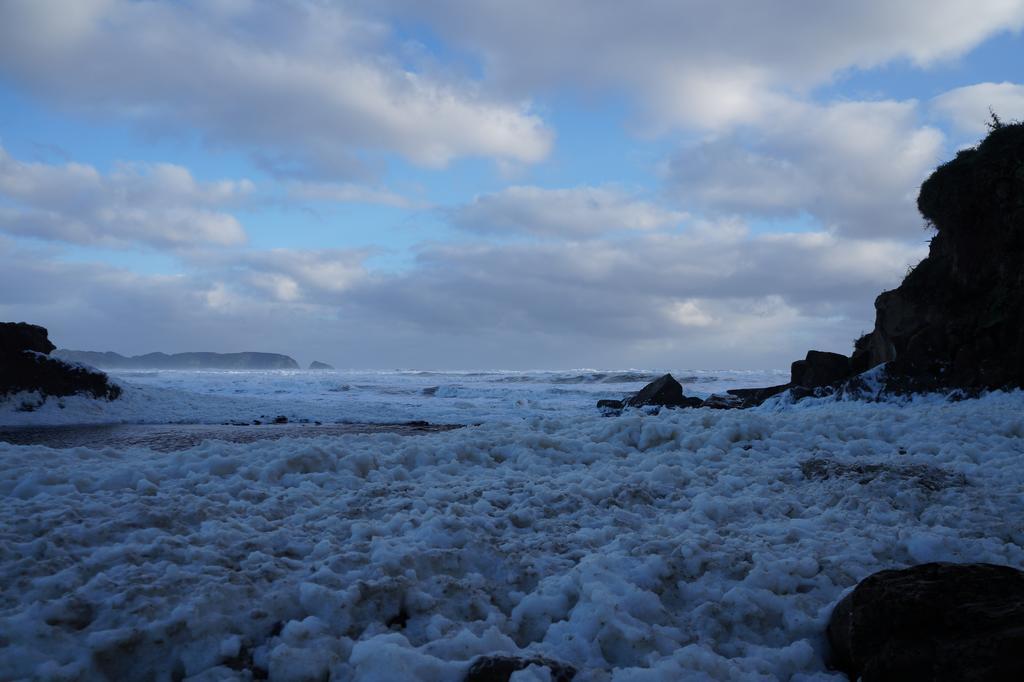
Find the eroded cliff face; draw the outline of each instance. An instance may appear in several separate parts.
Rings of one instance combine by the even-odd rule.
[[[1024,123],[996,127],[977,148],[961,151],[955,159],[939,167],[922,186],[918,200],[919,211],[937,229],[927,258],[910,272],[899,288],[882,293],[876,300],[875,330],[857,341],[852,361],[853,371],[862,371],[886,361],[888,373],[894,380],[905,380],[912,391],[946,387],[985,388],[1024,386]]]

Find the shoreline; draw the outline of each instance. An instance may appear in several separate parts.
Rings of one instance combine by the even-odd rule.
[[[0,442],[12,445],[44,446],[56,449],[83,447],[95,449],[143,447],[156,452],[177,452],[193,448],[207,441],[247,444],[270,440],[327,437],[389,433],[408,436],[448,431],[465,427],[460,424],[432,424],[428,422],[415,421],[398,423],[345,423],[323,424],[308,423],[264,424],[134,424],[130,423],[36,426],[0,426]]]

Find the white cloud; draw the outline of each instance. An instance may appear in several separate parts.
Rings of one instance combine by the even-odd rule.
[[[931,103],[935,110],[952,121],[961,130],[972,134],[981,135],[985,133],[987,124],[991,122],[990,110],[995,113],[1005,122],[1013,120],[1024,120],[1024,85],[1007,82],[996,83],[986,82],[953,89],[934,98]]]
[[[0,5],[0,74],[74,108],[133,119],[145,125],[200,130],[214,143],[237,145],[254,152],[267,166],[278,171],[329,176],[347,175],[366,164],[365,153],[397,153],[423,166],[440,167],[457,157],[481,156],[529,164],[545,157],[552,143],[552,134],[525,103],[496,99],[468,80],[444,76],[426,68],[416,71],[391,54],[394,41],[387,26],[358,18],[340,7],[327,3],[299,0],[270,3],[224,3],[134,2],[126,0],[79,0],[71,5],[59,0],[11,0]]]
[[[853,236],[912,238],[920,234],[922,223],[914,203],[920,184],[942,157],[944,137],[937,129],[919,125],[917,102],[878,101],[874,102],[842,102],[824,106],[791,103],[755,129],[707,141],[678,152],[669,163],[667,181],[679,200],[708,211],[765,216],[792,216],[807,211],[829,229]]]
[[[846,71],[907,59],[921,67],[962,54],[994,32],[1021,28],[1024,0],[796,3],[641,0],[635,3],[466,0],[352,2],[343,6],[318,0],[174,2],[11,0],[0,3],[0,78],[76,110],[126,119],[159,131],[197,131],[209,145],[241,148],[272,172],[293,176],[284,189],[289,199],[418,208],[418,203],[370,180],[347,177],[397,156],[433,168],[463,157],[490,157],[503,166],[541,161],[550,151],[553,134],[528,102],[539,91],[624,96],[651,131],[686,128],[689,143],[666,164],[666,185],[681,206],[707,213],[699,220],[611,184],[550,189],[523,184],[479,196],[445,213],[453,225],[484,240],[507,235],[543,238],[424,246],[411,266],[397,272],[373,272],[364,251],[190,250],[178,277],[160,277],[16,252],[0,240],[0,314],[51,324],[69,344],[108,348],[116,328],[124,351],[253,349],[306,352],[350,366],[626,365],[783,366],[810,347],[844,351],[873,318],[872,299],[922,256],[924,235],[913,202],[919,183],[940,159],[943,135],[922,123],[916,101],[809,103],[809,92]],[[177,165],[125,165],[106,174],[82,164],[49,165],[16,161],[0,150],[0,230],[85,245],[185,247],[240,243],[246,235],[229,210],[252,189],[247,182],[201,182]],[[998,94],[1015,103],[1020,85],[978,84],[936,98],[934,108],[966,127],[979,97]],[[751,234],[741,217],[784,217],[810,212],[820,232]],[[419,16],[446,38],[443,67],[386,22],[414,26]]]
[[[90,165],[75,163],[59,165],[22,162],[12,157],[0,147],[0,223],[0,229],[11,234],[92,246],[125,247],[138,244],[160,247],[184,248],[202,245],[235,245],[245,242],[245,232],[237,220],[222,209],[235,205],[252,191],[253,185],[247,180],[235,181],[199,182],[184,168],[170,164],[119,164],[106,176]]]
[[[634,198],[624,191],[614,187],[580,187],[565,189],[548,189],[530,186],[513,186],[495,193],[476,196],[472,202],[450,210],[448,216],[454,226],[468,231],[501,235],[514,234],[529,234],[545,237],[578,238],[626,230],[653,230],[677,225],[687,216],[683,213],[666,209],[655,204]]]
[[[562,87],[630,92],[638,97],[649,121],[658,126],[677,124],[721,130],[737,123],[757,123],[771,116],[777,103],[825,82],[846,68],[872,68],[901,58],[923,67],[962,55],[994,33],[1024,27],[1024,0],[903,0],[864,0],[857,2],[766,2],[756,0],[710,3],[699,0],[640,0],[626,3],[567,0],[553,4],[547,0],[439,0],[427,4],[410,0],[376,0],[362,4],[378,12],[383,5],[399,16],[415,15],[457,44],[480,56],[489,77],[515,93]]]
[[[695,326],[698,327],[705,327],[712,324],[714,320],[701,306],[697,300],[693,299],[688,299],[680,301],[672,301],[668,306],[668,314],[670,318],[685,327]]]
[[[720,231],[707,226],[674,234],[651,233],[619,241],[587,241],[433,246],[422,251],[415,268],[391,276],[367,278],[345,293],[341,306],[344,316],[367,328],[383,325],[408,338],[421,340],[420,357],[434,356],[427,366],[437,366],[451,348],[461,349],[453,366],[505,366],[521,343],[550,366],[784,366],[812,347],[849,353],[853,339],[873,324],[872,299],[882,290],[896,285],[908,266],[923,256],[924,248],[890,240],[846,239],[826,233],[755,235],[727,223]]]
[[[192,350],[271,350],[336,359],[349,367],[622,366],[784,367],[811,347],[848,352],[853,339],[872,324],[874,295],[897,284],[909,264],[922,257],[924,249],[889,240],[847,239],[824,233],[753,235],[730,223],[717,231],[708,225],[674,234],[645,233],[626,240],[453,245],[424,248],[413,266],[397,273],[367,271],[364,252],[335,250],[247,252],[191,261],[187,273],[172,277],[134,274],[106,266],[67,263],[52,255],[28,254],[0,241],[0,318],[29,320],[54,327],[57,343],[124,352]]]
[[[234,257],[228,262],[243,273],[243,281],[256,288],[268,291],[278,300],[336,303],[340,301],[339,295],[352,287],[368,275],[362,263],[368,255],[366,251],[336,249],[316,250],[272,249],[274,250],[252,252]]]

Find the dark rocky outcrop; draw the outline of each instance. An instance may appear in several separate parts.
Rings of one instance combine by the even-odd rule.
[[[732,389],[723,394],[714,394],[705,399],[684,395],[681,384],[670,374],[665,374],[647,385],[638,392],[621,400],[611,399],[602,399],[597,402],[597,407],[612,416],[627,407],[658,407],[691,408],[707,407],[713,409],[737,409],[746,408],[761,404],[767,398],[787,390],[803,391],[802,396],[810,391],[796,387],[792,383],[765,388],[741,389]]]
[[[597,407],[606,410],[620,410],[626,407],[698,407],[704,402],[698,398],[684,396],[681,384],[670,374],[665,374],[646,385],[638,392],[621,400],[603,399],[598,401]]]
[[[0,323],[0,357],[19,353],[26,350],[47,355],[56,348],[49,340],[47,330],[40,326],[22,322],[18,323]]]
[[[597,401],[597,407],[610,415],[627,407],[659,406],[664,407],[705,407],[713,409],[744,409],[759,405],[772,396],[788,391],[793,399],[798,400],[809,396],[841,393],[851,377],[850,358],[841,354],[812,350],[803,359],[792,364],[792,380],[786,384],[762,388],[729,389],[726,393],[714,394],[705,399],[684,396],[681,385],[669,374],[663,375],[636,393],[621,400],[604,399]]]
[[[793,362],[791,366],[791,385],[810,389],[833,385],[849,377],[851,373],[850,358],[838,353],[811,350],[806,353],[805,359]]]
[[[183,369],[260,370],[299,369],[298,363],[289,356],[273,353],[251,352],[229,353],[197,352],[178,353],[170,355],[158,352],[137,356],[128,357],[111,352],[80,351],[61,349],[53,353],[56,357],[105,369]]]
[[[785,391],[794,388],[791,383],[762,388],[732,389],[727,390],[727,393],[740,399],[739,407],[751,407],[759,405],[769,398]]]
[[[0,396],[23,392],[37,392],[41,397],[85,394],[110,400],[119,397],[121,390],[118,385],[110,383],[106,375],[89,367],[68,363],[48,355],[55,347],[49,340],[47,330],[42,327],[25,323],[0,323]]]
[[[572,666],[539,656],[525,658],[503,655],[479,656],[471,665],[465,677],[465,682],[507,682],[515,672],[525,669],[531,665],[535,665],[548,668],[552,682],[571,682],[575,676],[577,671]]]
[[[710,407],[722,409],[737,408],[747,408],[759,405],[769,398],[789,390],[792,398],[798,400],[802,398],[837,391],[852,375],[850,357],[837,353],[814,350],[809,350],[803,360],[794,361],[791,366],[791,378],[790,383],[763,388],[731,389],[726,393],[736,399],[731,401],[719,398],[714,405],[706,403]]]
[[[1024,387],[1024,170],[1024,123],[1008,125],[997,125],[977,148],[962,150],[953,160],[939,167],[922,185],[917,208],[936,230],[927,257],[911,271],[897,289],[884,292],[875,300],[876,318],[874,330],[857,341],[851,367],[858,373],[884,362],[894,390],[919,390]]]
[[[1024,680],[1024,572],[1011,567],[988,564],[929,563],[900,570],[884,570],[865,579],[834,608],[827,630],[834,666],[855,679],[865,680],[1001,681]]]
[[[318,361],[312,361],[307,369],[312,370],[333,370],[335,369],[332,365]]]
[[[707,407],[713,409],[734,409],[743,407],[743,399],[729,393],[723,394],[712,394],[698,406]]]
[[[638,392],[624,401],[627,406],[638,407],[651,405],[664,406],[677,406],[682,404],[684,397],[681,384],[670,374],[665,374],[646,385]]]

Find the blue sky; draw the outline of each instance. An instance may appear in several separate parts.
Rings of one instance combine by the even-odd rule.
[[[6,0],[0,11],[0,317],[44,324],[59,346],[124,352],[266,349],[355,368],[783,367],[812,347],[848,353],[853,338],[873,324],[873,299],[925,254],[929,235],[914,207],[917,188],[933,167],[983,135],[990,105],[1005,119],[1024,118],[1024,88],[1016,71],[1024,56],[1024,1],[808,3],[645,1],[635,3],[443,0],[434,3],[213,0],[207,2]]]

